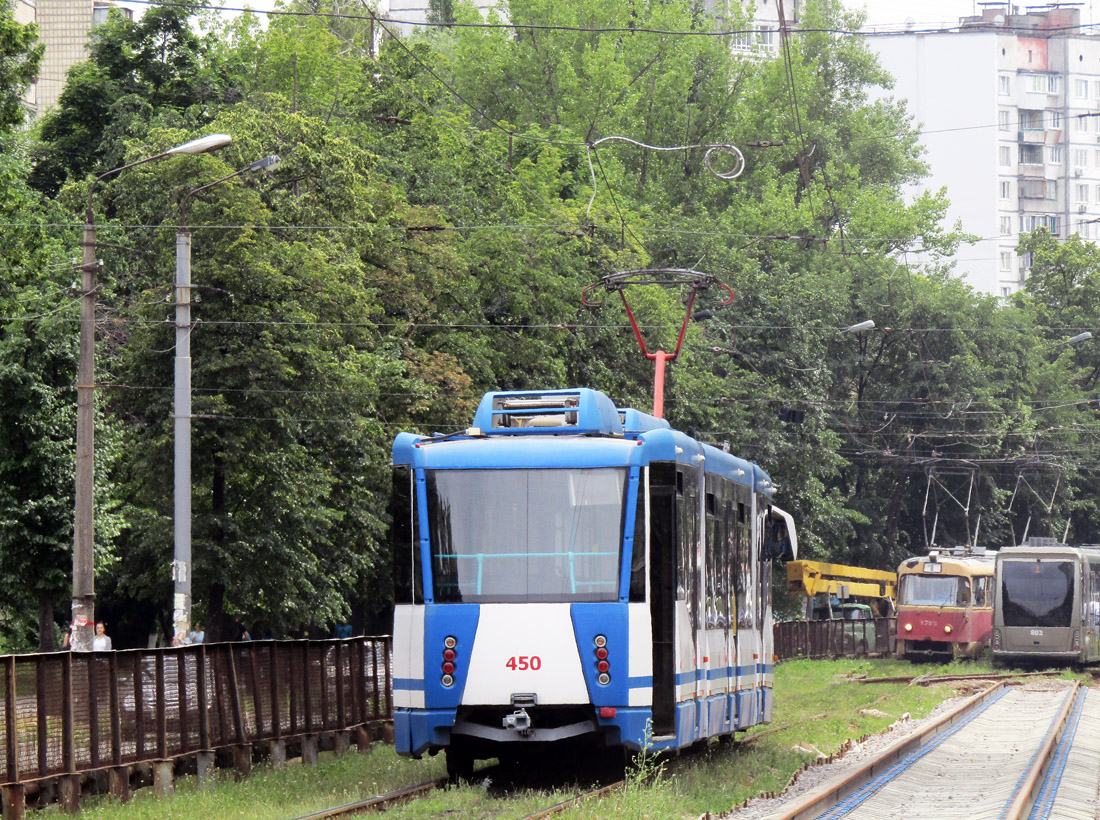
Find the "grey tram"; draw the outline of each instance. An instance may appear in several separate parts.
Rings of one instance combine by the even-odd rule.
[[[1074,547],[1062,544],[1003,547],[996,557],[995,591],[992,654],[995,662],[1093,663],[1100,660],[1100,545]]]

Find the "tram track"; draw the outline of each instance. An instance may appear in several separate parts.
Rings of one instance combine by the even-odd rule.
[[[394,807],[425,796],[437,789],[445,786],[449,781],[445,778],[425,782],[361,800],[326,809],[296,818],[296,820],[323,820],[372,812],[383,812]]]
[[[438,790],[454,784],[447,777],[429,781],[327,809],[299,817],[294,820],[324,820],[370,813],[383,813],[398,806],[426,797]],[[542,820],[560,813],[577,804],[609,794],[623,787],[626,780],[618,780],[611,783],[599,784],[523,817],[522,820]],[[473,782],[480,780],[490,783],[499,778],[507,780],[501,765],[491,765],[477,771]],[[505,786],[501,796],[507,796],[513,787]]]
[[[721,815],[730,818],[749,815],[774,820],[922,820],[982,820],[1045,820],[1049,818],[1096,818],[1098,805],[1096,771],[1100,764],[1100,740],[1092,730],[1077,731],[1082,726],[1095,726],[1100,717],[1100,696],[1075,682],[1037,681],[1011,686],[1002,681],[989,686],[915,734],[898,741],[849,772],[782,803],[782,808],[766,814],[766,804]]]

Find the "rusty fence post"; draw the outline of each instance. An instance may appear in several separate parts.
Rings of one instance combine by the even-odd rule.
[[[234,767],[238,780],[247,777],[251,771],[251,744],[246,739],[244,718],[239,687],[234,650],[235,644],[227,644],[227,651],[230,694],[234,723],[234,738],[235,742],[233,747]]]
[[[79,777],[76,773],[76,764],[74,726],[74,705],[73,652],[65,652],[61,663],[62,705],[62,768],[64,773],[59,779],[59,801],[63,810],[69,812],[79,812],[80,794]]]
[[[328,663],[330,644],[322,643],[320,647],[319,680],[321,685],[320,690],[320,709],[321,713],[320,728],[324,730],[331,728],[329,688]]]
[[[133,674],[135,742],[135,761],[144,763],[146,758],[145,749],[145,721],[143,672],[141,655],[138,651],[131,654],[131,663]]]
[[[181,648],[176,653],[177,703],[179,726],[179,753],[186,754],[192,747],[190,741],[190,721],[188,712],[189,692],[187,672],[187,664],[188,650]]]
[[[108,657],[109,687],[109,711],[111,727],[111,767],[108,771],[108,785],[111,796],[124,804],[130,799],[129,768],[122,765],[122,734],[119,686],[119,676],[118,655],[113,651]]]
[[[311,643],[308,639],[302,642],[302,652],[303,658],[301,679],[303,684],[302,695],[304,714],[304,734],[301,739],[301,760],[303,764],[312,765],[317,763],[318,755],[318,739],[314,731],[313,701],[312,694]]]
[[[98,670],[100,666],[99,659],[93,655],[89,657],[87,676],[88,698],[88,717],[89,759],[91,768],[96,769],[100,768],[99,704]]]
[[[279,656],[278,645],[277,641],[271,641],[267,647],[269,690],[269,696],[271,701],[270,718],[271,722],[270,731],[270,755],[272,767],[279,768],[286,764],[286,743],[282,736],[282,717],[281,702]]]
[[[210,694],[208,684],[207,648],[203,643],[196,654],[196,689],[198,712],[199,750],[196,755],[196,778],[198,789],[205,790],[211,785],[214,760],[215,755],[212,749],[209,718],[210,708]]]
[[[1,789],[2,811],[3,820],[22,820],[25,814],[26,804],[24,787],[19,781],[18,752],[16,662],[15,655],[4,658],[5,739],[6,743],[5,777],[6,783]]]

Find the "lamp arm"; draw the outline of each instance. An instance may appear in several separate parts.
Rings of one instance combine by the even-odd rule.
[[[93,200],[94,192],[99,182],[124,170],[162,158],[171,154],[171,151],[166,151],[155,155],[138,160],[110,170],[99,176],[93,181],[88,196],[88,204],[86,214],[86,222],[90,224],[94,223]]]
[[[180,231],[186,230],[186,208],[191,197],[209,188],[236,177],[250,170],[252,166],[248,166],[221,178],[199,187],[190,190],[183,198],[181,203],[180,218]]]

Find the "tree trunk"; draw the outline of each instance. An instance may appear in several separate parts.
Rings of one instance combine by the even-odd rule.
[[[40,652],[49,652],[57,650],[54,620],[54,604],[52,596],[45,593],[40,593],[38,608],[38,630],[39,636],[38,647]]]

